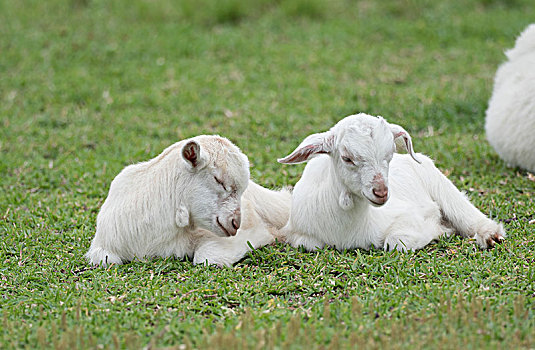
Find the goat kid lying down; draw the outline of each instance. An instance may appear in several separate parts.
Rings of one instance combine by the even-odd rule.
[[[514,48],[506,51],[507,61],[500,65],[495,75],[493,91],[486,114],[486,121],[485,126],[487,138],[500,157],[510,166],[517,166],[535,173],[535,42],[535,23],[528,26],[516,40]]]
[[[290,218],[281,233],[290,244],[312,250],[328,245],[342,249],[378,247],[387,250],[413,250],[421,248],[445,234],[456,232],[465,237],[474,238],[482,248],[490,248],[505,238],[503,226],[488,218],[472,205],[469,201],[434,165],[432,160],[421,154],[414,153],[410,136],[401,126],[387,123],[383,118],[362,114],[345,117],[328,131],[308,136],[293,153],[279,160],[280,163],[291,164],[309,161],[293,191]],[[397,148],[404,148],[409,154],[394,154]]]
[[[163,257],[193,257],[193,263],[207,263],[228,266],[241,259],[250,249],[248,242],[255,248],[274,242],[273,234],[287,222],[291,197],[289,193],[271,191],[249,181],[249,163],[247,157],[230,141],[221,137],[203,135],[173,144],[156,157],[148,161],[128,166],[120,172],[111,184],[108,196],[101,208],[97,218],[96,233],[86,257],[94,265],[120,264],[138,258]]]

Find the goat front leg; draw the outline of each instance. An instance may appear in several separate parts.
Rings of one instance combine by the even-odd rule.
[[[243,217],[243,221],[240,228],[235,236],[229,237],[221,237],[207,231],[201,232],[198,236],[193,259],[193,264],[201,264],[205,263],[210,265],[227,266],[231,266],[235,263],[243,258],[252,248],[256,249],[264,246],[273,243],[275,239],[273,233],[255,211],[251,203],[247,201],[242,201]]]
[[[256,249],[274,242],[274,238],[266,227],[256,227],[251,229],[238,231],[237,236],[227,237],[212,236],[202,239],[197,246],[194,253],[193,264],[201,264],[205,263],[210,265],[225,266],[231,266],[243,258],[252,248]]]
[[[496,243],[500,243],[505,240],[506,234],[503,225],[492,220],[487,217],[473,205],[463,193],[445,176],[437,169],[431,161],[426,159],[422,165],[426,171],[421,178],[433,200],[438,203],[444,217],[453,227],[460,234],[465,237],[474,238],[482,248],[490,248],[494,247]]]
[[[390,226],[385,230],[383,248],[386,250],[411,251],[423,248],[429,244],[437,240],[442,236],[451,234],[451,231],[444,231],[444,227],[440,224],[438,219],[440,214],[437,209],[431,208],[427,212],[419,213],[417,211],[412,213],[404,213],[396,217]]]
[[[310,235],[304,234],[299,233],[294,230],[291,224],[291,218],[286,226],[280,230],[281,236],[280,238],[285,242],[288,243],[295,248],[303,247],[306,251],[315,251],[324,247],[325,243],[314,237]]]

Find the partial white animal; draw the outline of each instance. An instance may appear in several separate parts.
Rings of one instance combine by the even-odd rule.
[[[108,196],[101,208],[97,218],[96,233],[86,257],[94,265],[120,264],[138,258],[165,257],[193,257],[193,263],[207,263],[228,266],[241,259],[250,249],[260,247],[273,242],[275,233],[287,222],[291,198],[290,193],[270,191],[249,181],[249,163],[247,157],[230,141],[221,137],[204,135],[173,144],[156,157],[148,161],[128,166],[120,172],[111,184]]]
[[[491,220],[474,207],[462,193],[436,168],[431,159],[421,154],[414,153],[410,135],[399,125],[387,123],[383,118],[362,114],[347,116],[327,132],[310,135],[288,156],[278,160],[282,163],[290,164],[309,161],[293,192],[290,219],[281,232],[292,246],[302,246],[310,251],[329,245],[341,250],[345,249],[374,247],[389,250],[413,250],[421,248],[445,234],[456,232],[465,237],[474,238],[482,248],[490,248],[505,238],[503,226]],[[396,148],[405,149],[410,155],[395,154]]]
[[[498,154],[509,166],[519,167],[535,173],[535,24],[531,24],[518,37],[514,48],[506,51],[508,61],[502,64],[497,71],[494,82],[494,89],[486,114],[486,122],[485,127],[488,141],[494,148]]]

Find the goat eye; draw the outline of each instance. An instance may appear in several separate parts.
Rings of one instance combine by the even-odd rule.
[[[345,163],[354,164],[354,163],[350,158],[345,156],[341,156],[341,158]]]
[[[215,181],[224,188],[226,192],[226,188],[223,182],[224,181],[222,181],[215,176],[214,177]]]

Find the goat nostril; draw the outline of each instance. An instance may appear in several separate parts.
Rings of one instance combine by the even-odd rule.
[[[240,222],[238,220],[234,219],[232,219],[232,227],[236,230],[238,230],[240,226]]]

